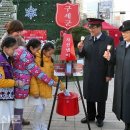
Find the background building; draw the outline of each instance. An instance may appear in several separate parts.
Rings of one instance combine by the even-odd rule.
[[[129,1],[130,0],[83,0],[83,14],[84,12],[87,16],[88,17],[93,17],[97,18],[97,17],[105,19],[105,20],[111,24],[115,25],[115,26],[119,27],[124,20],[126,20],[130,19],[130,12],[129,3],[128,5]]]
[[[12,0],[1,0],[0,3],[0,39],[2,37],[6,30],[5,26],[9,21],[13,20],[15,15],[14,16],[15,12],[15,8],[13,4]]]

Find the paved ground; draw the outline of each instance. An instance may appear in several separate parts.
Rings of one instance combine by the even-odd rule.
[[[84,113],[81,101],[80,99],[79,103],[80,109],[80,113],[78,115],[70,117],[67,117],[67,121],[64,120],[64,116],[61,116],[57,114],[55,110],[54,111],[54,112],[51,124],[50,130],[83,130],[88,130],[88,128],[87,124],[81,124],[80,121],[84,116]],[[91,129],[92,130],[124,130],[124,125],[121,121],[119,122],[116,118],[112,111],[112,107],[113,91],[113,79],[110,83],[109,88],[109,94],[107,102],[106,111],[106,117],[104,121],[104,126],[102,128],[98,128],[95,123],[96,122],[90,123]],[[26,103],[24,114],[25,119],[32,121],[32,117],[34,109],[33,107],[28,105],[27,100]],[[52,100],[49,100],[48,103],[46,110],[46,123],[48,123],[49,118],[52,105]],[[78,94],[78,91],[76,87],[74,82],[72,83],[71,81],[68,86],[69,91],[77,92]],[[25,126],[23,130],[32,130],[31,125],[29,126]],[[80,82],[81,86],[82,88],[82,82]],[[56,105],[55,106],[56,108]]]

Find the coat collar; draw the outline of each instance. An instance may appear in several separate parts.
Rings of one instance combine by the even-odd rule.
[[[125,43],[125,41],[121,41],[120,44],[120,46],[126,48],[126,41]],[[130,48],[130,46],[127,47],[128,48]]]
[[[105,36],[106,34],[102,32],[102,33],[99,39],[97,40],[104,40],[105,38]],[[93,40],[93,36],[90,35],[89,40]]]
[[[51,58],[49,58],[44,55],[43,58],[44,61],[47,62],[51,61]]]
[[[3,65],[10,66],[10,65],[3,54],[1,52],[0,57],[0,64]]]
[[[125,46],[126,45],[125,41],[121,41],[120,44],[120,46]]]

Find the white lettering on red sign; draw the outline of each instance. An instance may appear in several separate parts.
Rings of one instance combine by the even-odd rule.
[[[67,38],[66,41],[66,57],[70,57],[70,50],[71,52],[70,45],[71,39],[69,38]]]
[[[70,24],[72,23],[71,20],[65,20],[65,24],[67,27],[72,25]]]
[[[70,47],[70,43],[67,42],[66,45],[67,48]]]
[[[71,15],[73,15],[71,13],[67,13],[66,15],[65,13],[65,18],[70,19],[71,19]]]
[[[72,9],[71,6],[66,5],[64,9],[68,12]]]
[[[70,48],[66,48],[66,51],[67,53],[70,52]]]
[[[70,57],[70,53],[66,53],[66,57]]]
[[[70,40],[72,39],[68,38],[65,40],[70,42]]]
[[[71,6],[67,5],[66,5],[64,9],[66,10],[66,12],[64,16],[65,18],[64,22],[66,27],[70,27],[72,23],[72,15],[71,10],[72,10]]]

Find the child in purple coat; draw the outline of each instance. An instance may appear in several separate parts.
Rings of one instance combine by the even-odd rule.
[[[10,124],[14,115],[14,86],[18,86],[21,87],[25,84],[22,81],[18,80],[14,80],[13,77],[13,69],[11,61],[11,57],[12,57],[15,50],[16,48],[17,50],[18,45],[16,41],[13,37],[6,37],[2,42],[1,47],[2,51],[0,55],[0,130],[9,130]]]

